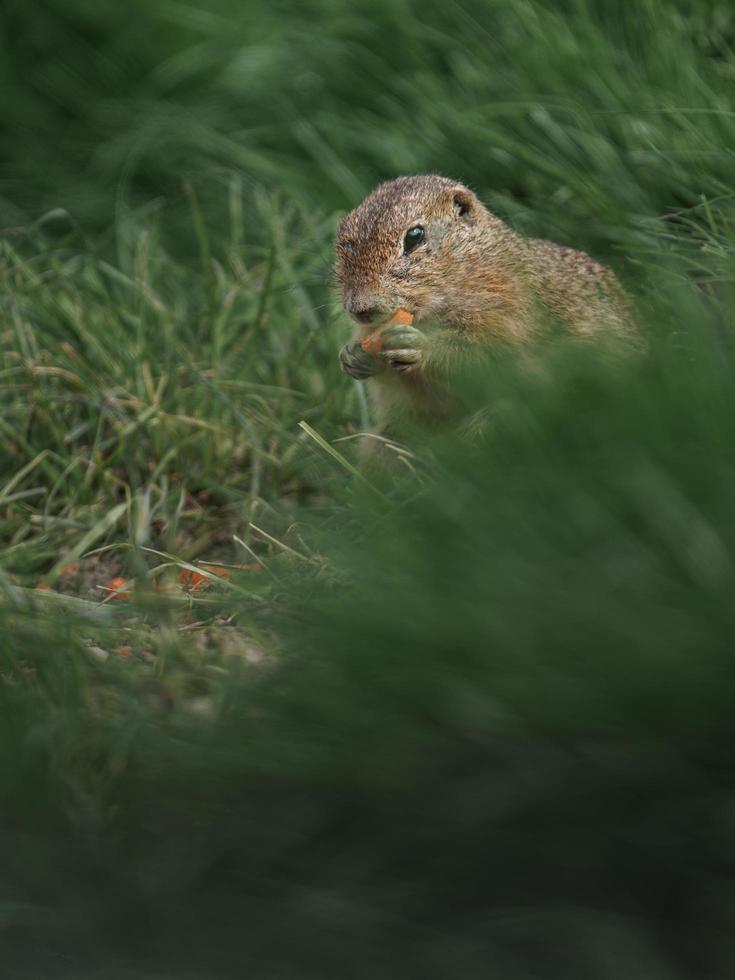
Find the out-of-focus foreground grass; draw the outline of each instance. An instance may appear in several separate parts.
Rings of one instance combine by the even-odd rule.
[[[0,315],[0,933],[3,961],[14,977],[501,978],[730,978],[735,962],[735,769],[732,765],[735,387],[733,355],[733,13],[725,3],[350,3],[72,5],[3,5]],[[386,480],[368,486],[350,471],[354,435],[369,423],[361,389],[338,374],[335,354],[348,330],[329,291],[331,248],[338,214],[383,176],[435,170],[462,178],[521,230],[586,248],[617,268],[636,296],[645,344],[627,358],[557,339],[542,345],[531,364],[506,355],[466,381],[467,398],[484,407],[485,429],[473,438],[445,432],[415,443]],[[135,602],[103,601],[116,577],[135,582]]]

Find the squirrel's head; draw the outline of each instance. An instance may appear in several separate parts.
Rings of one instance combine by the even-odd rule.
[[[343,219],[338,232],[336,273],[346,311],[361,324],[370,325],[380,321],[400,307],[407,309],[416,319],[441,318],[457,308],[458,293],[467,286],[452,272],[463,264],[463,259],[472,264],[478,253],[477,224],[497,221],[468,188],[455,181],[434,175],[398,178],[382,184]]]

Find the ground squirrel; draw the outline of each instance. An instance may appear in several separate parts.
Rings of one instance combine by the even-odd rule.
[[[380,429],[407,415],[430,419],[442,415],[448,402],[448,382],[453,365],[501,343],[528,343],[551,318],[578,335],[593,335],[603,331],[624,334],[632,331],[629,304],[614,274],[584,253],[543,240],[526,239],[490,212],[470,189],[453,180],[433,175],[398,178],[382,184],[342,220],[338,235],[336,272],[345,309],[359,325],[355,338],[339,352],[342,369],[356,379],[367,380]],[[413,315],[413,323],[388,328],[379,353],[366,353],[359,342],[401,307]]]

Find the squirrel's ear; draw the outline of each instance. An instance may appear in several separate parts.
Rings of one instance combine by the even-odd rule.
[[[457,216],[461,218],[473,218],[477,202],[474,194],[466,188],[460,186],[452,189],[452,199],[454,211]]]

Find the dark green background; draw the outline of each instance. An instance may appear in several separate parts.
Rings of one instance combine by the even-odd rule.
[[[23,481],[56,487],[53,514],[76,519],[79,536],[118,499],[120,479],[136,493],[155,463],[174,450],[168,506],[182,478],[245,509],[253,457],[226,462],[246,419],[272,455],[262,470],[268,528],[291,524],[295,496],[313,564],[275,563],[264,596],[223,597],[221,615],[249,618],[273,640],[278,667],[211,674],[165,611],[151,614],[161,651],[153,668],[89,655],[89,634],[104,646],[106,628],[22,603],[9,585],[34,583],[72,540],[63,529],[23,542],[27,503],[3,510],[0,719],[0,957],[14,978],[137,978],[617,980],[729,980],[735,972],[735,767],[733,763],[735,527],[733,300],[735,9],[726,2],[398,2],[23,3],[3,0],[0,64],[0,222],[5,226],[1,331],[9,349],[55,351],[70,337],[81,356],[62,363],[82,379],[82,393],[52,378],[15,392],[18,357],[8,355],[3,462],[12,473],[46,448],[46,468]],[[425,484],[387,480],[379,499],[295,439],[303,416],[330,438],[360,423],[357,396],[336,371],[335,352],[347,325],[327,313],[334,221],[380,179],[423,170],[459,177],[520,230],[587,248],[620,271],[639,307],[643,350],[626,359],[556,340],[540,346],[534,372],[501,357],[465,390],[488,410],[487,437],[471,444],[449,433],[416,448],[429,459]],[[211,421],[220,437],[186,445],[107,406],[109,391],[139,393],[142,363],[169,376],[163,408]],[[229,287],[233,254],[251,270],[219,335],[211,328]],[[213,698],[211,718],[187,716],[171,680]],[[90,478],[71,465],[98,424],[102,449]],[[232,188],[243,189],[243,225],[234,234]],[[129,282],[149,286],[159,305],[145,306]],[[259,402],[235,386],[244,379],[263,383]],[[115,436],[130,418],[133,438]]]
[[[403,2],[311,0],[262,4],[217,0],[201,5],[159,0],[121,4],[43,0],[32,5],[5,0],[2,7],[1,209],[4,222],[25,222],[45,208],[66,207],[80,220],[108,225],[115,205],[177,200],[181,178],[195,179],[236,168],[252,181],[327,209],[351,206],[378,180],[409,172],[436,171],[463,179],[523,225],[536,228],[544,214],[550,230],[598,247],[612,247],[641,220],[729,191],[731,171],[733,11],[728,3],[646,1],[634,4],[574,2]]]

